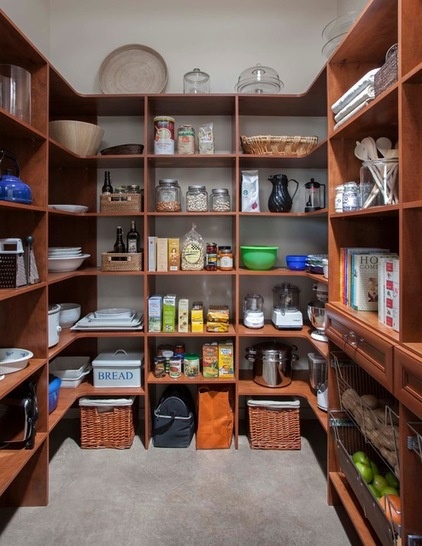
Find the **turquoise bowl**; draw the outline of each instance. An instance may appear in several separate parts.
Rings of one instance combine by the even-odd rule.
[[[241,261],[246,268],[252,270],[268,270],[275,266],[277,258],[278,246],[241,246],[240,251]]]

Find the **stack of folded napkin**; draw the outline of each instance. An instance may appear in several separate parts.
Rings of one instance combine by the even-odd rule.
[[[357,82],[341,97],[331,106],[336,124],[333,128],[336,129],[369,103],[369,102],[375,98],[374,83],[375,74],[381,69],[377,68],[372,70],[371,70],[366,74]]]

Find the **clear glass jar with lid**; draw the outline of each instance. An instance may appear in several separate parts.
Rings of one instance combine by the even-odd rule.
[[[161,179],[155,189],[155,210],[158,212],[181,212],[181,190],[177,179]]]
[[[210,202],[210,210],[214,212],[230,212],[231,208],[230,195],[227,188],[214,188],[211,193]]]
[[[208,212],[208,194],[205,185],[192,185],[188,186],[188,190],[186,194],[186,212]]]
[[[191,94],[206,93],[210,93],[210,76],[206,73],[202,71],[198,68],[194,68],[191,72],[186,73],[184,76],[183,83],[184,93]]]

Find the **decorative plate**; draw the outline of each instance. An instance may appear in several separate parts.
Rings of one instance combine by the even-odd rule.
[[[53,204],[47,205],[50,209],[64,212],[77,213],[83,213],[87,212],[88,208],[87,206],[79,205],[69,205]]]
[[[166,63],[159,53],[152,49],[146,46],[134,44],[130,44],[118,48],[110,53],[103,61],[100,67],[99,74],[99,79],[101,91],[105,94],[132,94],[161,93],[164,89],[167,83],[168,76]]]

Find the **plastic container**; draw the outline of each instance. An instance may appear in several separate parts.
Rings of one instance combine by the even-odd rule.
[[[186,194],[186,212],[208,212],[208,194],[205,185],[190,185]]]
[[[7,64],[0,64],[0,106],[16,117],[28,123],[31,123],[31,74],[25,69],[19,66]]]
[[[53,375],[49,375],[49,413],[52,413],[56,408],[58,403],[60,387],[62,382],[60,378]]]
[[[212,190],[210,200],[210,210],[214,212],[231,212],[231,207],[230,196],[227,188],[216,188]]]
[[[161,179],[155,190],[155,208],[156,212],[181,212],[181,190],[177,179]]]

